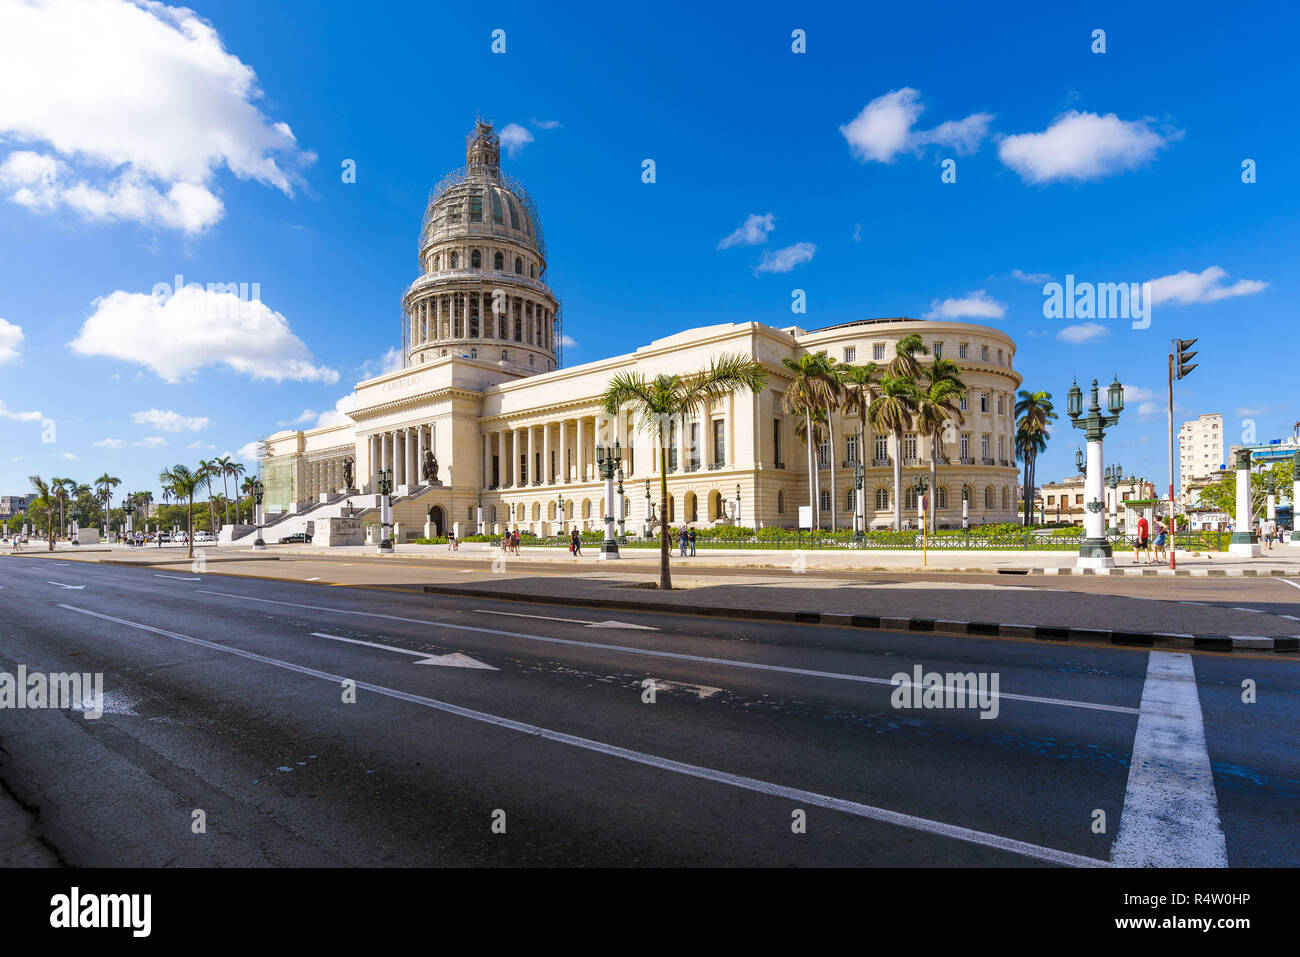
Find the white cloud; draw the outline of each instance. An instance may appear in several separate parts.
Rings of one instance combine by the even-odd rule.
[[[137,441],[133,444],[137,446],[152,447],[162,447],[167,445],[166,440],[161,436],[147,436]]]
[[[986,319],[1000,319],[1005,315],[1006,305],[993,299],[985,290],[977,290],[961,298],[948,298],[941,301],[937,299],[933,300],[925,318],[935,319],[981,318]]]
[[[852,237],[852,241],[856,242],[860,242],[862,237],[862,228],[861,223],[856,223],[855,221]]]
[[[60,457],[61,457],[67,460],[77,460],[77,455],[73,453],[67,452],[59,453]]]
[[[298,416],[291,420],[282,420],[277,423],[280,426],[288,426],[305,424],[313,421],[318,417],[319,413],[309,408],[303,410]]]
[[[0,317],[0,365],[19,356],[21,343],[25,337],[21,326],[8,322]]]
[[[16,412],[9,410],[3,400],[0,400],[0,418],[3,418],[18,421],[40,421],[43,417],[42,413],[38,411]]]
[[[205,443],[201,441],[196,441],[187,445],[186,448],[190,450],[214,450],[216,446],[209,443]]]
[[[543,130],[551,130],[564,127],[561,122],[554,120],[539,120],[535,118],[531,120],[533,127]]]
[[[1174,133],[1164,136],[1152,130],[1148,120],[1123,121],[1115,113],[1104,115],[1071,111],[1060,116],[1043,132],[1012,135],[1003,138],[999,146],[999,158],[1027,182],[1037,184],[1070,180],[1093,180],[1137,168],[1151,161],[1159,150],[1182,134]]]
[[[1110,336],[1110,329],[1101,323],[1088,322],[1067,326],[1061,329],[1056,336],[1058,340],[1074,344],[1082,343]]]
[[[191,417],[183,416],[173,411],[165,411],[154,408],[144,411],[133,413],[132,418],[136,424],[148,424],[159,430],[171,432],[198,431],[208,426],[211,420],[207,417]]]
[[[740,245],[759,245],[766,241],[767,237],[774,229],[774,216],[770,213],[764,214],[750,214],[738,228],[719,242],[716,248],[720,250]]]
[[[222,365],[255,379],[318,381],[331,384],[338,380],[338,372],[315,364],[305,344],[293,334],[286,318],[257,299],[241,300],[233,293],[205,291],[196,282],[165,298],[119,290],[94,302],[94,311],[70,345],[78,354],[106,356],[143,364],[168,383],[175,383],[207,365]],[[141,350],[139,343],[150,344]]]
[[[562,334],[560,338],[560,344],[565,348],[575,348],[579,347],[579,343],[571,337],[566,334]]]
[[[109,437],[92,443],[96,447],[111,448],[115,449],[120,448],[124,445],[124,441],[121,439]]]
[[[853,120],[839,128],[855,157],[864,162],[873,161],[891,164],[900,152],[919,153],[924,146],[931,144],[946,146],[960,155],[975,152],[987,134],[992,114],[976,113],[958,121],[947,121],[927,131],[914,131],[913,127],[924,109],[918,90],[906,87],[879,96],[866,105]]]
[[[0,134],[11,142],[43,146],[42,152],[18,151],[0,167],[0,179],[14,201],[43,212],[64,206],[91,220],[131,220],[196,233],[220,220],[224,206],[210,187],[215,171],[225,167],[241,179],[254,179],[292,196],[298,167],[315,159],[300,149],[289,127],[264,115],[254,103],[262,96],[254,70],[226,51],[217,30],[191,10],[152,2],[57,0],[29,3],[7,1],[0,41]]]
[[[338,425],[345,425],[353,422],[347,413],[356,408],[358,395],[354,392],[343,396],[337,400],[334,409],[325,411],[318,416],[314,428],[320,428]]]
[[[1123,395],[1126,404],[1148,400],[1156,398],[1153,390],[1142,387],[1129,384],[1123,384]]]
[[[1149,420],[1167,412],[1167,405],[1156,401],[1142,401],[1138,408],[1138,419],[1144,421]]]
[[[1026,273],[1017,268],[1012,270],[1011,277],[1021,282],[1032,284],[1040,284],[1045,283],[1051,280],[1051,275],[1047,273]]]
[[[1151,304],[1171,303],[1180,304],[1209,303],[1231,297],[1255,294],[1268,287],[1269,283],[1264,281],[1241,279],[1229,286],[1223,286],[1221,281],[1229,274],[1220,266],[1211,266],[1199,273],[1185,271],[1151,280]]]
[[[511,159],[517,159],[525,145],[534,141],[534,136],[527,128],[515,123],[509,123],[499,131],[500,143]]]
[[[1261,416],[1271,413],[1275,411],[1275,407],[1269,406],[1244,406],[1235,408],[1235,413],[1238,418],[1247,418]]]
[[[780,249],[765,251],[760,262],[754,269],[755,274],[766,273],[787,273],[803,263],[811,262],[816,251],[816,247],[813,243],[805,242],[800,242]]]
[[[235,457],[244,462],[254,464],[259,461],[259,448],[256,441],[247,443],[242,446],[234,453]]]
[[[363,380],[376,377],[400,370],[403,366],[403,355],[401,349],[393,346],[383,353],[378,360],[367,359],[362,362],[360,369],[360,376]]]

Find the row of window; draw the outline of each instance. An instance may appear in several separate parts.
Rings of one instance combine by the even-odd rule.
[[[976,463],[971,460],[971,433],[961,433],[959,438],[960,458],[966,464],[1005,463],[1008,446],[1006,435],[996,436],[997,460],[991,457],[993,435],[987,433],[980,435],[980,462]],[[874,453],[872,464],[883,464],[889,462],[890,435],[877,433],[874,437]],[[920,438],[917,434],[904,434],[902,441],[902,456],[904,460],[919,460]],[[845,462],[851,466],[859,461],[859,439],[855,434],[845,437]],[[820,470],[830,468],[832,454],[829,439],[818,445],[817,452]],[[777,419],[774,429],[774,460],[781,463],[781,422]]]
[[[508,211],[511,228],[531,237],[531,225],[526,215],[521,216],[519,208],[514,199],[509,193],[505,194],[506,203],[503,207],[500,193],[494,189],[487,189],[487,195],[489,200],[492,223],[505,226],[505,216]],[[477,188],[471,188],[464,202],[447,202],[443,207],[446,211],[446,220],[450,223],[461,223],[467,211],[469,224],[480,224],[484,222],[484,190]]]
[[[1001,509],[1010,509],[1011,494],[1008,486],[997,487],[987,485],[983,490],[984,509],[995,509],[1000,498]],[[892,508],[892,489],[881,486],[868,496],[867,503],[879,512],[887,511]],[[917,492],[913,487],[904,487],[904,509],[914,511],[918,508]],[[941,510],[949,509],[949,493],[947,487],[939,486],[937,490],[936,507]],[[843,491],[843,507],[846,513],[853,513],[855,490],[851,487]],[[819,495],[820,511],[829,512],[831,507],[831,491],[823,488]],[[783,491],[779,491],[777,498],[777,512],[785,514],[785,497]],[[955,506],[960,504],[960,489],[954,494]],[[971,504],[978,500],[972,494]]]
[[[414,304],[410,315],[412,343],[416,345],[432,340],[471,338],[492,338],[494,324],[489,312],[496,314],[495,330],[497,339],[513,341],[553,349],[552,313],[543,306],[519,297],[501,297],[485,292],[458,292],[422,299]]]
[[[887,343],[880,342],[872,344],[872,360],[876,362],[886,361]],[[931,354],[935,359],[944,358],[945,342],[937,339],[928,345]],[[843,361],[847,363],[857,362],[856,346],[846,346],[843,350]],[[1010,355],[999,347],[996,351],[996,364],[1010,366]],[[970,355],[970,344],[962,341],[958,346],[958,359],[968,359]],[[992,362],[993,352],[990,346],[982,345],[980,349],[980,361]]]
[[[460,250],[452,250],[446,253],[432,253],[427,261],[427,271],[436,272],[442,269],[445,262],[447,270],[456,270],[464,268],[479,270],[483,269],[484,255],[483,251],[477,248],[471,248],[467,256]],[[526,264],[529,278],[535,279],[537,275],[537,264],[531,260],[525,261],[524,257],[515,254],[513,258],[513,273],[523,276]],[[505,251],[497,250],[492,253],[493,271],[500,273],[506,272],[508,260]]]

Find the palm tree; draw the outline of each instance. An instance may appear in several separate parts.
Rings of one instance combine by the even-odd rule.
[[[187,506],[187,557],[193,559],[193,517],[194,497],[197,491],[210,481],[210,476],[205,474],[202,466],[197,470],[191,470],[180,463],[159,473],[159,480],[165,495],[175,497],[177,501],[186,500]]]
[[[793,374],[791,382],[783,394],[782,407],[786,413],[802,413],[805,418],[804,436],[806,441],[809,433],[815,433],[812,427],[812,416],[819,410],[828,411],[836,406],[839,392],[839,381],[834,369],[834,360],[829,358],[825,352],[805,353],[796,359],[788,357],[783,359],[783,366]],[[815,466],[813,444],[808,441],[808,456],[810,507],[815,518],[814,525],[820,530],[819,469]],[[832,510],[834,507],[834,497],[832,493]]]
[[[121,479],[105,473],[95,480],[95,485],[98,491],[98,497],[104,504],[104,510],[102,534],[107,537],[109,532],[111,501],[113,488],[120,484]]]
[[[58,502],[59,510],[59,531],[61,535],[66,525],[66,505],[71,491],[76,487],[75,479],[55,477],[52,476],[49,482],[49,487]]]
[[[919,334],[908,334],[900,339],[896,345],[895,357],[887,364],[885,372],[888,377],[915,380],[920,376],[922,369],[915,356],[930,354]]]
[[[916,419],[919,432],[930,437],[931,449],[929,468],[931,497],[928,512],[930,527],[934,527],[937,498],[937,462],[942,453],[942,434],[950,420],[959,424],[964,421],[960,408],[960,401],[967,389],[960,378],[961,368],[950,359],[936,358],[931,366],[924,373],[928,380],[927,388],[917,390],[917,402]]]
[[[215,540],[217,532],[215,522],[215,511],[212,492],[214,478],[220,474],[220,467],[217,459],[200,459],[197,473],[200,477],[202,486],[208,491],[208,506],[210,530]]]
[[[669,561],[669,533],[667,509],[667,447],[670,424],[675,420],[680,422],[712,407],[714,402],[742,389],[757,393],[766,388],[768,375],[761,364],[744,355],[722,355],[712,361],[708,370],[684,376],[659,374],[651,382],[638,372],[622,372],[612,378],[601,400],[605,414],[618,417],[624,407],[630,407],[643,430],[652,434],[657,445],[660,479],[660,590],[671,589]]]
[[[918,407],[917,390],[914,381],[905,377],[891,377],[887,373],[881,384],[881,393],[871,403],[868,410],[868,419],[875,431],[891,433],[894,440],[893,470],[894,490],[894,526],[896,531],[902,530],[902,508],[901,443],[903,435],[911,426],[912,418]]]
[[[232,477],[236,493],[235,504],[235,519],[237,525],[239,514],[239,485],[240,479],[246,471],[246,467],[243,463],[232,460],[228,455],[219,460],[223,462],[223,489],[226,476]],[[226,518],[229,524],[229,513]]]
[[[1059,418],[1054,410],[1051,394],[1044,391],[1019,390],[1014,412],[1017,418],[1015,440],[1016,455],[1024,462],[1025,472],[1024,499],[1024,525],[1032,524],[1032,508],[1036,478],[1036,456],[1045,450],[1051,422]]]
[[[250,525],[252,521],[252,513],[253,499],[256,482],[256,476],[249,475],[245,477],[239,491],[250,500]],[[237,503],[236,514],[236,523],[238,524],[239,514],[239,506]]]
[[[29,477],[29,481],[36,490],[36,495],[31,504],[35,504],[45,508],[47,516],[47,527],[48,551],[54,551],[54,517],[56,500],[49,483],[45,482],[39,475],[33,475]]]

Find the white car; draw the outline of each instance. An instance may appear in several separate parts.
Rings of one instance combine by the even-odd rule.
[[[196,531],[194,539],[195,543],[210,542],[215,541],[210,531]]]

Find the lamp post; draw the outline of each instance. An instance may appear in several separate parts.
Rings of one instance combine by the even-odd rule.
[[[922,475],[918,475],[914,478],[913,487],[916,495],[919,524],[922,532],[923,554],[923,565],[927,563],[926,515],[927,511],[925,497],[929,489],[928,479]]]
[[[484,515],[482,501],[482,490],[480,489],[477,495],[476,514],[476,527],[478,536],[485,534],[484,521]]]
[[[1123,408],[1123,388],[1116,376],[1107,391],[1108,414],[1103,413],[1100,406],[1098,380],[1092,379],[1091,398],[1087,415],[1083,414],[1083,396],[1076,380],[1067,394],[1067,411],[1074,427],[1084,430],[1087,444],[1086,458],[1081,450],[1076,457],[1076,463],[1084,461],[1085,487],[1084,535],[1080,544],[1078,568],[1114,567],[1113,551],[1105,535],[1104,470],[1103,442],[1106,429],[1116,426]]]
[[[377,548],[377,554],[391,554],[394,550],[394,544],[390,536],[392,522],[390,494],[392,490],[392,481],[393,475],[391,467],[378,471],[378,479],[380,495],[381,525],[381,540]]]
[[[124,501],[123,506],[125,517],[125,534],[130,545],[130,536],[133,530],[132,525],[132,515],[136,508],[129,498]]]
[[[962,524],[963,530],[969,530],[969,487],[963,484],[962,489]],[[1058,520],[1059,518],[1059,507],[1058,509]]]
[[[854,541],[865,543],[865,506],[863,489],[865,473],[863,464],[861,428],[855,430],[857,455],[854,465]]]
[[[613,448],[608,450],[598,442],[595,449],[598,470],[605,482],[605,538],[602,543],[598,559],[609,560],[621,558],[615,534],[615,521],[613,505],[614,487],[614,475],[621,465],[621,448],[617,438]]]
[[[736,527],[740,527],[742,523],[741,520],[742,513],[741,506],[741,487],[739,482],[736,487],[736,503],[734,519],[734,523]]]
[[[1118,535],[1118,486],[1122,477],[1122,467],[1117,463],[1111,466],[1107,466],[1104,471],[1105,483],[1111,490],[1111,507],[1110,511],[1112,523],[1114,530]]]
[[[654,505],[651,493],[651,480],[647,478],[645,483],[646,515],[643,533],[643,537],[649,538],[652,532],[652,528],[654,524]]]
[[[616,491],[617,495],[617,511],[618,537],[622,541],[625,537],[626,509],[623,482],[625,476],[620,466],[616,471],[617,485]]]
[[[563,537],[566,533],[566,527],[567,517],[565,511],[566,503],[561,493],[557,497],[556,503],[561,525],[561,534]]]
[[[255,478],[252,487],[252,494],[254,502],[254,522],[256,530],[256,538],[253,546],[253,550],[266,550],[266,544],[262,537],[263,514],[262,510],[264,491],[264,484],[260,478]]]

